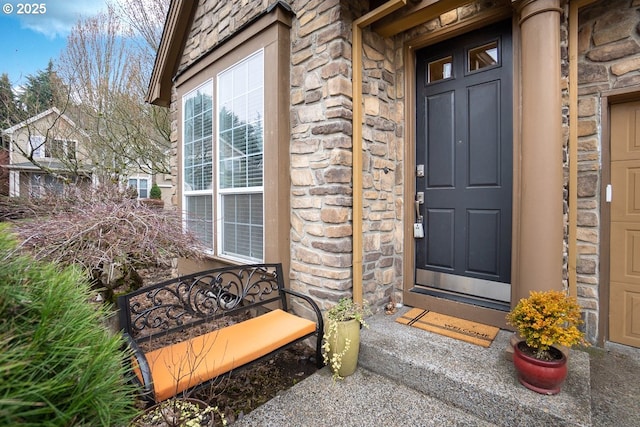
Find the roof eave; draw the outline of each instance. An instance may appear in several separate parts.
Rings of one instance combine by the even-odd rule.
[[[185,43],[189,33],[190,24],[198,5],[198,1],[188,0],[172,0],[168,11],[159,48],[156,57],[145,101],[151,104],[168,107],[171,101],[171,91],[173,75],[178,66]]]

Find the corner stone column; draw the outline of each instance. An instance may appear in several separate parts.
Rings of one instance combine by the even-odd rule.
[[[521,142],[519,211],[520,215],[518,248],[516,248],[515,265],[516,269],[514,303],[527,296],[531,290],[562,289],[563,255],[563,190],[561,82],[560,22],[559,0],[522,0],[516,4],[521,32]]]

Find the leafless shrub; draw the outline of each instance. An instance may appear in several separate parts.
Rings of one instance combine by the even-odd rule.
[[[51,194],[29,201],[21,200],[16,207],[20,212],[21,220],[13,221],[14,229],[21,241],[21,247],[31,252],[36,259],[51,261],[65,265],[78,264],[99,284],[111,290],[129,281],[128,288],[142,284],[136,269],[156,266],[169,267],[174,259],[179,257],[200,258],[202,253],[195,237],[191,234],[183,231],[181,214],[176,210],[160,210],[147,207],[127,193],[114,186],[102,186],[96,189],[68,186],[62,194]],[[117,270],[121,274],[113,275]]]
[[[33,218],[40,218],[44,216],[48,216],[52,213],[63,213],[71,211],[77,203],[86,203],[90,200],[101,200],[106,201],[110,200],[115,203],[125,198],[131,198],[131,195],[126,191],[117,190],[115,186],[108,186],[94,189],[88,188],[88,184],[84,183],[80,184],[72,183],[56,189],[51,187],[47,187],[47,191],[40,192],[37,197],[29,196],[10,197],[6,196],[0,196],[0,221],[6,221]]]
[[[35,217],[36,215],[33,204],[28,199],[20,197],[16,197],[0,196],[0,222],[25,218]]]

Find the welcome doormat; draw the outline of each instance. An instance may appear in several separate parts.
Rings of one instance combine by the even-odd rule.
[[[424,330],[485,347],[489,347],[499,331],[498,328],[454,317],[418,308],[414,308],[396,319],[397,322]]]

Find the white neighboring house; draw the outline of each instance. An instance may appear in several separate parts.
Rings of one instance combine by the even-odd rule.
[[[2,138],[9,141],[9,195],[13,197],[24,196],[38,196],[44,191],[55,191],[62,188],[62,182],[59,176],[65,176],[76,182],[94,183],[95,179],[92,167],[86,154],[85,149],[90,142],[89,136],[81,129],[66,115],[54,107],[2,131]],[[28,157],[33,156],[33,163]]]
[[[89,135],[80,128],[65,114],[54,107],[2,131],[2,140],[8,144],[9,152],[9,163],[6,167],[9,171],[9,195],[13,197],[24,196],[37,196],[46,191],[55,191],[62,188],[61,176],[68,177],[72,182],[96,185],[98,181],[98,176],[87,153],[91,143]],[[144,199],[149,197],[154,178],[161,189],[165,207],[171,206],[171,179],[163,174],[153,175],[135,171],[124,180],[124,184],[137,190],[139,199]],[[33,156],[33,163],[27,156]]]

